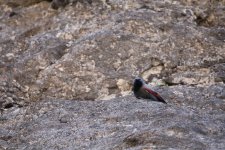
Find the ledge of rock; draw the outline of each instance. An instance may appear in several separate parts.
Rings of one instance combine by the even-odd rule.
[[[224,75],[223,75],[225,59],[224,28],[224,2],[196,2],[197,8],[194,3],[183,1],[163,1],[165,0],[147,2],[133,1],[111,1],[107,2],[113,7],[104,7],[104,1],[95,1],[91,4],[84,3],[79,1],[73,5],[68,5],[56,10],[50,8],[51,3],[47,1],[34,1],[29,5],[24,8],[22,4],[29,2],[24,0],[20,2],[22,6],[15,8],[4,3],[0,5],[2,13],[0,27],[1,31],[0,40],[0,53],[1,91],[5,91],[1,95],[10,99],[17,103],[28,101],[35,101],[43,99],[73,99],[90,100],[101,99],[105,97],[115,97],[123,95],[124,89],[129,91],[132,81],[135,76],[142,76],[145,80],[152,82],[154,78],[160,80],[169,85],[199,85],[197,84],[206,85],[214,84],[218,82],[224,82]],[[207,21],[207,17],[210,11],[215,16]],[[117,84],[123,79],[126,87]]]
[[[47,100],[33,103],[26,107],[20,108],[19,107],[10,109],[1,116],[0,125],[0,148],[7,149],[147,149],[167,149],[171,148],[178,149],[225,149],[224,138],[225,140],[225,130],[224,126],[225,120],[224,85],[215,85],[217,86],[201,87],[182,86],[166,87],[159,91],[164,91],[162,96],[167,100],[168,104],[138,100],[132,96],[127,96],[105,101],[79,101]]]
[[[150,1],[128,0],[21,0],[0,0],[0,109],[1,113],[0,126],[0,146],[4,149],[75,149],[89,148],[104,149],[143,149],[147,148],[156,149],[172,148],[185,149],[224,149],[224,111],[225,55],[225,1],[197,0],[164,0]],[[133,96],[129,96],[133,80],[135,76],[140,76],[149,83],[155,86],[157,90],[170,104],[166,105],[134,99]]]

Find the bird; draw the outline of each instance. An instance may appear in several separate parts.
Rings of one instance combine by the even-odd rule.
[[[145,82],[142,78],[141,78],[138,77],[134,79],[134,81],[133,85],[132,90],[136,98],[140,99],[141,98],[150,100],[160,102],[167,104],[165,100],[156,92],[151,89]]]

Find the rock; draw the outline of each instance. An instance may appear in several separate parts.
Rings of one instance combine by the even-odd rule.
[[[70,3],[70,0],[53,0],[51,6],[53,9],[58,9],[60,7],[64,7]]]
[[[10,8],[5,5],[0,5],[2,14],[1,22],[0,51],[0,70],[7,86],[13,89],[14,101],[36,101],[42,99],[69,99],[92,100],[122,95],[129,92],[131,82],[135,76],[141,76],[146,80],[150,82],[155,82],[154,79],[164,82],[170,85],[184,84],[185,85],[197,85],[201,84],[208,85],[223,81],[210,67],[223,63],[225,57],[224,53],[223,24],[224,15],[222,2],[215,2],[211,4],[210,1],[205,2],[167,1],[162,0],[155,2],[125,1],[118,1],[110,1],[111,10],[105,10],[103,5],[106,1],[93,2],[92,6],[84,3],[82,5],[76,5],[55,11],[49,10],[49,3],[38,1],[29,1],[29,6],[26,1],[16,2],[22,7],[16,8]],[[128,82],[117,86],[117,80],[123,79]],[[199,16],[209,21],[197,22]],[[13,17],[9,17],[11,12],[17,13]],[[6,86],[4,85],[2,90],[8,92]],[[21,88],[16,90],[14,83]],[[209,16],[213,13],[214,18]],[[192,3],[197,3],[197,7]]]
[[[163,70],[163,66],[157,66],[155,67],[151,67],[151,69],[147,70],[142,73],[142,76],[144,80],[148,81],[148,80],[151,76],[152,74],[152,76],[155,75],[161,74],[162,70]]]
[[[68,123],[70,119],[68,116],[64,116],[59,119],[60,123]]]
[[[131,86],[129,82],[123,79],[118,79],[117,84],[118,88],[122,91],[130,91],[131,90]]]
[[[75,149],[126,149],[224,149],[224,91],[225,25],[224,0],[217,1],[205,0],[160,0],[156,1],[122,0],[101,0],[95,1],[90,5],[91,1],[80,0],[76,1],[58,0],[48,1],[40,0],[0,0],[0,7],[0,107],[0,149]],[[142,77],[155,88],[169,104],[165,106],[154,102],[148,102],[135,99],[131,94],[132,81],[137,76]],[[57,10],[50,9],[52,1],[52,7],[61,8]]]
[[[39,3],[43,1],[51,1],[49,0],[18,0],[20,1],[14,0],[2,0],[0,4],[3,3],[1,4],[6,4],[11,7],[19,7],[17,6],[21,7],[25,7],[35,4]]]
[[[217,82],[221,82],[225,83],[225,63],[220,63],[222,64],[217,64],[211,67],[213,72],[215,73],[215,81]]]
[[[225,118],[224,116],[225,106],[222,99],[217,97],[225,87],[224,85],[216,85],[204,87],[183,86],[163,87],[163,96],[169,104],[165,105],[157,102],[150,102],[141,99],[137,99],[133,96],[127,96],[105,101],[77,101],[47,100],[36,102],[31,105],[15,110],[13,110],[7,113],[3,112],[3,117],[9,118],[0,122],[0,143],[6,149],[20,149],[26,147],[26,149],[46,149],[54,149],[111,149],[186,149],[187,147],[191,149],[225,149],[224,139],[225,137],[224,124]]]

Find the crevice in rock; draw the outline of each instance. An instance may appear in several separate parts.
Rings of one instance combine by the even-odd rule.
[[[127,137],[129,138],[125,138],[123,142],[128,146],[126,147],[132,148],[130,147],[135,147],[142,144],[142,141],[136,137]]]
[[[39,3],[43,1],[51,1],[49,0],[18,0],[20,1],[15,0],[11,0],[7,2],[6,5],[8,5],[8,6],[13,8],[22,7],[28,7],[35,4]]]
[[[15,105],[12,103],[7,103],[9,104],[5,104],[4,108],[7,109],[11,108]]]
[[[42,27],[41,26],[38,26],[34,27],[30,29],[27,30],[17,37],[19,39],[21,39],[28,38],[37,34],[40,33],[41,29],[42,31]]]

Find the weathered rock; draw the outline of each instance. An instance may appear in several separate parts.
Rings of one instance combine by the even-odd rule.
[[[221,82],[225,83],[225,63],[220,63],[222,64],[216,64],[213,66],[211,68],[215,74],[215,81],[220,82]]]
[[[79,2],[83,4],[92,4],[92,0],[53,0],[51,4],[51,6],[53,9],[57,9],[61,7],[63,7],[63,8],[69,4],[71,3],[72,4],[77,4],[75,3]]]
[[[17,8],[10,8],[5,5],[0,5],[2,14],[0,26],[1,31],[0,40],[1,45],[0,48],[0,67],[1,77],[6,85],[1,86],[3,92],[1,95],[8,93],[8,88],[13,89],[13,96],[21,99],[31,101],[48,98],[53,99],[79,99],[90,100],[101,99],[105,97],[114,97],[126,93],[133,80],[134,76],[141,76],[146,80],[151,82],[154,79],[164,80],[169,85],[183,84],[194,85],[203,84],[207,85],[223,81],[215,72],[211,67],[220,64],[224,63],[225,57],[224,30],[224,1],[217,2],[205,1],[150,1],[146,2],[138,1],[109,1],[111,9],[104,9],[103,2],[93,1],[92,5],[79,4],[66,7],[57,11],[51,10],[49,2],[34,1],[30,1],[28,7],[23,7],[28,1],[22,1],[18,2],[21,7]],[[125,85],[117,85],[119,79],[124,81]],[[15,85],[20,88],[16,90]]]
[[[25,7],[39,3],[43,1],[52,1],[50,0],[1,0],[0,4],[5,4],[11,7]]]
[[[53,9],[58,9],[60,7],[64,7],[70,3],[70,0],[53,0],[51,6]]]
[[[225,96],[224,85],[225,79],[224,74],[225,52],[225,1],[197,0],[183,0],[179,1],[171,0],[144,1],[136,0],[114,0],[106,1],[102,0],[94,1],[91,5],[79,2],[75,5],[63,5],[63,8],[56,10],[51,9],[51,3],[41,0],[22,0],[18,1],[12,0],[1,0],[0,5],[0,111],[0,149],[152,149],[225,149],[224,141],[225,137],[224,125],[225,121],[224,114],[225,109],[224,102]],[[170,105],[166,105],[136,99],[132,96],[114,98],[123,95],[129,95],[132,82],[135,76],[141,76],[147,81],[155,85],[164,85],[160,88],[156,87]],[[98,99],[103,100],[116,98],[108,101],[92,101]],[[78,101],[80,100],[93,100],[91,101]],[[66,101],[56,99],[66,99]]]
[[[182,85],[182,86],[165,87],[157,91],[161,91],[162,95],[168,103],[167,105],[155,102],[148,102],[144,100],[137,99],[132,96],[128,96],[106,101],[75,101],[47,100],[33,103],[27,107],[19,108],[11,108],[4,112],[0,121],[0,147],[3,149],[96,149],[174,149],[225,149],[225,130],[224,126],[225,120],[224,114],[225,110],[224,98],[220,97],[225,93],[225,89],[224,85],[218,85],[203,87],[194,87]]]

